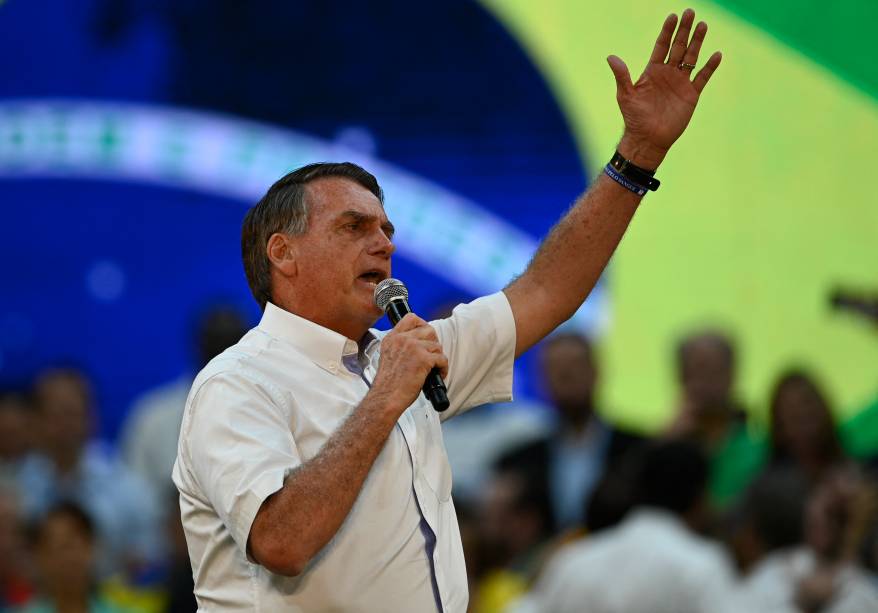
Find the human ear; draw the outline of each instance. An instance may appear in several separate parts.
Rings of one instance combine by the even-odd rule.
[[[277,269],[283,275],[287,277],[291,277],[295,275],[297,270],[297,254],[295,245],[286,234],[279,233],[273,233],[269,239],[266,248],[266,254],[273,267]]]

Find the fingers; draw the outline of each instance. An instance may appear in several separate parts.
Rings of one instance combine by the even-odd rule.
[[[694,31],[693,38],[688,47],[682,60],[683,63],[695,65],[697,63],[699,54],[708,28],[706,22],[699,22]]]
[[[439,342],[425,339],[421,339],[420,343],[423,348],[425,348],[428,352],[436,354],[443,354],[443,349]]]
[[[717,51],[711,55],[704,67],[698,72],[693,82],[693,85],[697,93],[701,93],[709,80],[721,62],[722,56],[721,52]]]
[[[625,63],[619,57],[612,55],[607,58],[607,61],[614,75],[617,86],[617,95],[623,93],[629,88],[633,87],[629,71]]]
[[[668,63],[672,65],[676,65],[680,63],[689,45],[689,35],[695,14],[692,9],[686,9],[683,13],[678,30],[671,45],[668,59]]]
[[[448,371],[448,361],[447,357],[444,353],[442,347],[438,341],[424,339],[420,339],[412,342],[417,344],[410,347],[410,355],[414,356],[420,354],[421,364],[425,365],[427,369],[438,368],[443,379],[447,377]]]
[[[388,334],[388,336],[399,337],[405,336],[418,340],[430,341],[439,344],[438,336],[434,328],[427,322],[413,313],[409,313],[402,318]]]
[[[665,20],[649,60],[650,63],[664,63],[670,48],[672,36],[677,23],[677,18],[676,14],[670,14]]]
[[[428,326],[427,322],[413,313],[408,313],[394,326],[393,331],[402,332],[415,329],[416,328],[424,326]]]
[[[447,379],[449,366],[447,356],[444,355],[444,353],[440,353],[435,363],[435,367],[439,369],[440,375],[443,380]]]
[[[425,361],[430,364],[430,368],[434,367],[439,369],[441,377],[445,379],[448,373],[448,360],[439,343],[425,343],[421,347],[428,353],[425,356]]]
[[[416,339],[434,342],[438,344],[439,340],[434,328],[425,322],[424,324],[410,331],[409,334]]]

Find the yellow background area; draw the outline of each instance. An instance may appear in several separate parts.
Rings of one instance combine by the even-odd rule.
[[[706,20],[710,27],[698,68],[715,49],[723,50],[723,62],[704,93],[692,122],[657,174],[662,188],[646,197],[607,273],[612,323],[602,342],[603,402],[611,419],[638,429],[657,429],[671,417],[676,394],[673,353],[679,335],[695,327],[717,326],[730,332],[737,342],[739,361],[738,395],[762,417],[774,378],[787,366],[803,366],[817,373],[841,417],[851,415],[878,391],[878,333],[860,320],[830,311],[827,297],[835,287],[878,288],[878,155],[878,103],[766,33],[709,2],[695,2],[696,20]],[[615,84],[604,58],[611,53],[623,58],[636,79],[645,64],[665,16],[686,7],[668,2],[616,1],[610,4],[567,0],[535,3],[524,0],[486,0],[485,4],[521,42],[545,76],[559,100],[594,175],[610,157],[623,127],[615,101]]]

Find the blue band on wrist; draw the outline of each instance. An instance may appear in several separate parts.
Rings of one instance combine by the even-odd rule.
[[[640,196],[645,195],[648,190],[644,187],[633,183],[621,175],[608,163],[604,168],[605,173],[618,183],[630,191]]]

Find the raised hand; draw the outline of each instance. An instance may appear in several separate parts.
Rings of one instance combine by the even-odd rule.
[[[611,55],[607,59],[617,83],[617,99],[625,124],[625,130],[619,148],[621,154],[639,166],[654,170],[663,159],[670,147],[684,131],[692,116],[702,91],[720,63],[722,56],[718,51],[712,54],[704,66],[692,77],[707,30],[707,23],[698,22],[690,41],[695,12],[686,8],[674,35],[678,17],[673,13],[666,18],[646,67],[636,83],[632,83],[628,67],[619,57]]]

